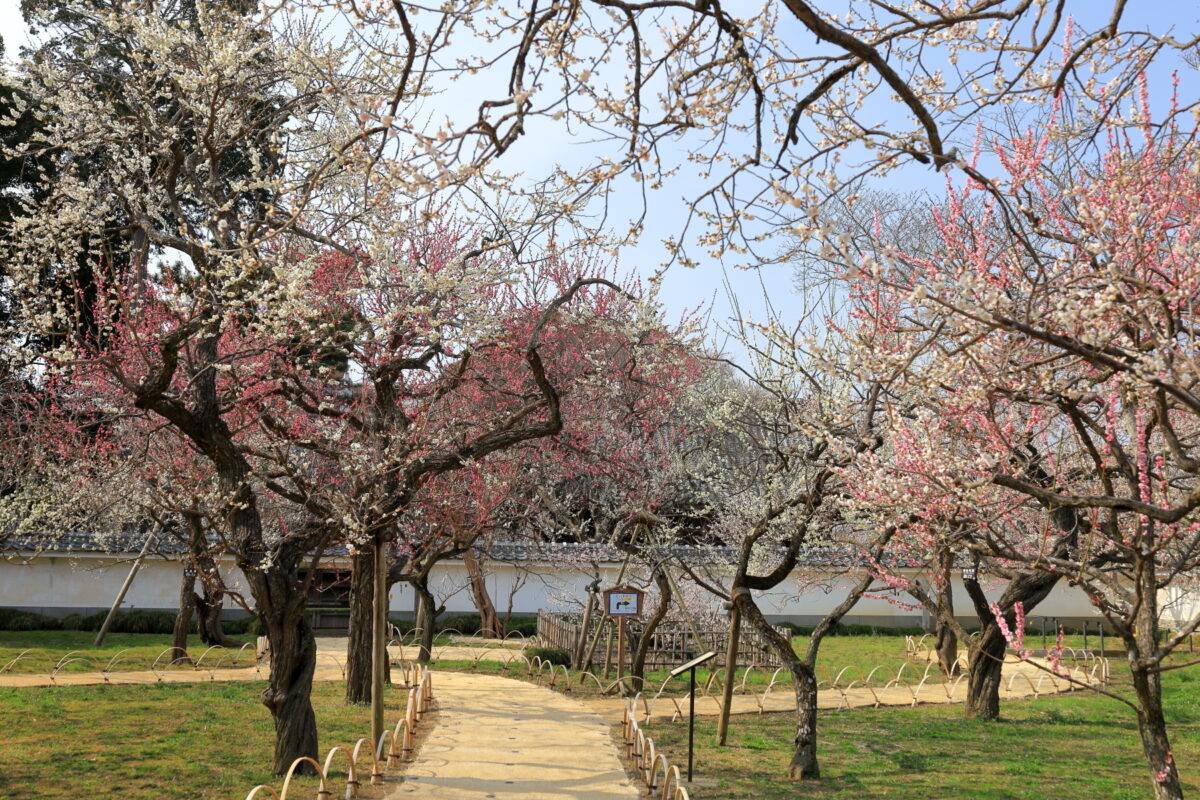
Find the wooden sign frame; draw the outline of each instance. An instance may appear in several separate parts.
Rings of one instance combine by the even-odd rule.
[[[604,608],[607,616],[620,618],[641,616],[643,603],[644,591],[635,587],[622,586],[610,588],[604,591]]]

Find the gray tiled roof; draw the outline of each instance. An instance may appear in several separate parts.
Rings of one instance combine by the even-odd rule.
[[[69,532],[57,534],[42,534],[10,536],[0,541],[0,551],[71,553],[97,553],[128,554],[140,552],[146,541],[147,533],[120,533]],[[159,536],[151,546],[151,552],[161,554],[178,554],[187,550],[181,541],[172,536]]]
[[[57,535],[29,535],[11,536],[0,542],[0,552],[47,553],[63,554],[104,553],[119,555],[137,554],[145,543],[145,533],[107,533],[71,532]],[[483,544],[476,548],[480,556],[508,562],[577,563],[620,563],[627,555],[615,546],[601,543],[561,543],[509,541]],[[738,550],[730,547],[675,546],[670,548],[670,555],[690,564],[714,566],[734,563]],[[854,566],[862,561],[858,553],[846,548],[821,547],[810,549],[801,554],[800,563],[807,567],[842,568]],[[187,551],[184,543],[174,536],[159,536],[151,547],[151,552],[160,555],[176,555]],[[335,545],[326,550],[327,556],[345,556],[348,552],[344,545]]]

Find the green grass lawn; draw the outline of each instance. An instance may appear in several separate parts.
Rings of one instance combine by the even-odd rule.
[[[76,800],[80,798],[121,798],[125,800],[242,800],[253,786],[266,781],[278,790],[280,781],[269,773],[274,736],[270,713],[259,703],[263,682],[177,685],[60,687],[29,689],[0,689],[0,718],[5,729],[0,743],[0,800]],[[319,683],[313,688],[322,757],[335,744],[350,744],[370,732],[370,709],[344,705],[342,684]],[[392,723],[403,715],[404,689],[398,688],[389,693],[387,719]],[[316,781],[311,779],[290,797],[313,797]],[[344,776],[342,760],[334,774]]]
[[[715,779],[716,786],[698,786],[691,795],[698,800],[821,798],[825,800],[873,800],[885,798],[970,798],[974,800],[1007,800],[1021,798],[1068,800],[1138,800],[1153,797],[1132,710],[1112,699],[1082,692],[1059,697],[1003,702],[1001,720],[992,723],[965,720],[960,705],[819,712],[821,780],[792,784],[784,778],[791,751],[795,717],[785,714],[733,717],[728,748],[715,747],[715,717],[697,718],[697,779]],[[1200,794],[1200,673],[1181,671],[1164,675],[1164,696],[1173,748],[1188,795]],[[687,723],[654,722],[643,727],[674,765],[687,768]]]
[[[110,664],[112,671],[147,670],[158,658],[158,668],[169,668],[169,655],[159,658],[171,644],[170,634],[108,633],[101,648],[93,647],[95,633],[84,631],[0,631],[0,669],[11,664],[6,672],[25,674],[49,672],[69,654],[70,661],[62,667],[63,671],[100,671]],[[194,634],[189,639],[189,654],[198,659],[207,649]],[[241,654],[237,664],[243,666],[254,663],[254,654],[251,648]],[[216,664],[224,653],[214,650],[204,660],[204,665]],[[231,636],[238,644],[253,643],[254,636]],[[15,663],[11,663],[25,650],[30,650]],[[176,668],[190,669],[190,665]],[[225,666],[231,662],[226,657]]]
[[[1080,692],[1069,696],[1003,703],[1004,720],[990,724],[964,720],[961,705],[824,712],[820,714],[822,780],[795,786],[784,779],[793,731],[792,717],[785,714],[735,716],[729,748],[714,748],[714,718],[702,717],[698,725],[698,776],[716,780],[718,785],[696,787],[696,800],[814,798],[869,800],[876,798],[1053,798],[1065,800],[1116,800],[1149,797],[1148,781],[1131,710],[1112,700]],[[81,797],[221,799],[240,800],[256,782],[279,783],[268,771],[274,733],[269,713],[259,703],[262,682],[228,684],[64,687],[0,690],[0,800],[64,800]],[[1165,692],[1174,750],[1190,793],[1200,792],[1200,669],[1166,673]],[[849,665],[842,682],[861,678],[877,664],[893,672],[906,662],[903,636],[838,636],[824,642],[818,672],[824,680]],[[344,706],[340,683],[318,683],[313,690],[324,754],[334,743],[350,744],[370,729],[368,709]],[[83,632],[0,633],[0,663],[26,647],[39,647],[53,657],[74,649],[88,649],[92,634]],[[102,660],[127,647],[134,658],[155,656],[170,643],[167,636],[115,634],[92,657]],[[686,765],[686,726],[657,721],[646,729],[676,765]],[[515,664],[506,672],[495,662],[440,662],[434,669],[470,669],[519,677],[525,670]],[[398,719],[403,690],[394,690],[388,718]],[[770,672],[755,671],[749,685],[760,688]],[[1113,663],[1114,679],[1123,679],[1121,664]],[[680,694],[686,686],[679,680],[670,689]],[[649,676],[657,688],[664,671]],[[295,796],[313,796],[314,784]]]

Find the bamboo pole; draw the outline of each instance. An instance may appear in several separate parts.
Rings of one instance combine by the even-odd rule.
[[[679,590],[676,582],[670,570],[664,565],[663,569],[670,583],[672,591],[679,600],[678,604],[689,627],[692,633],[695,649],[694,656],[704,652],[704,644],[698,628],[691,614],[682,600],[682,595]]]

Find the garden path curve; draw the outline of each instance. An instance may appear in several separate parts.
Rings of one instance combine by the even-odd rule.
[[[386,795],[391,800],[591,800],[635,800],[641,796],[624,771],[609,722],[578,701],[556,692],[521,681],[488,675],[439,672],[434,677],[437,718],[414,761],[409,764],[402,784]]]

